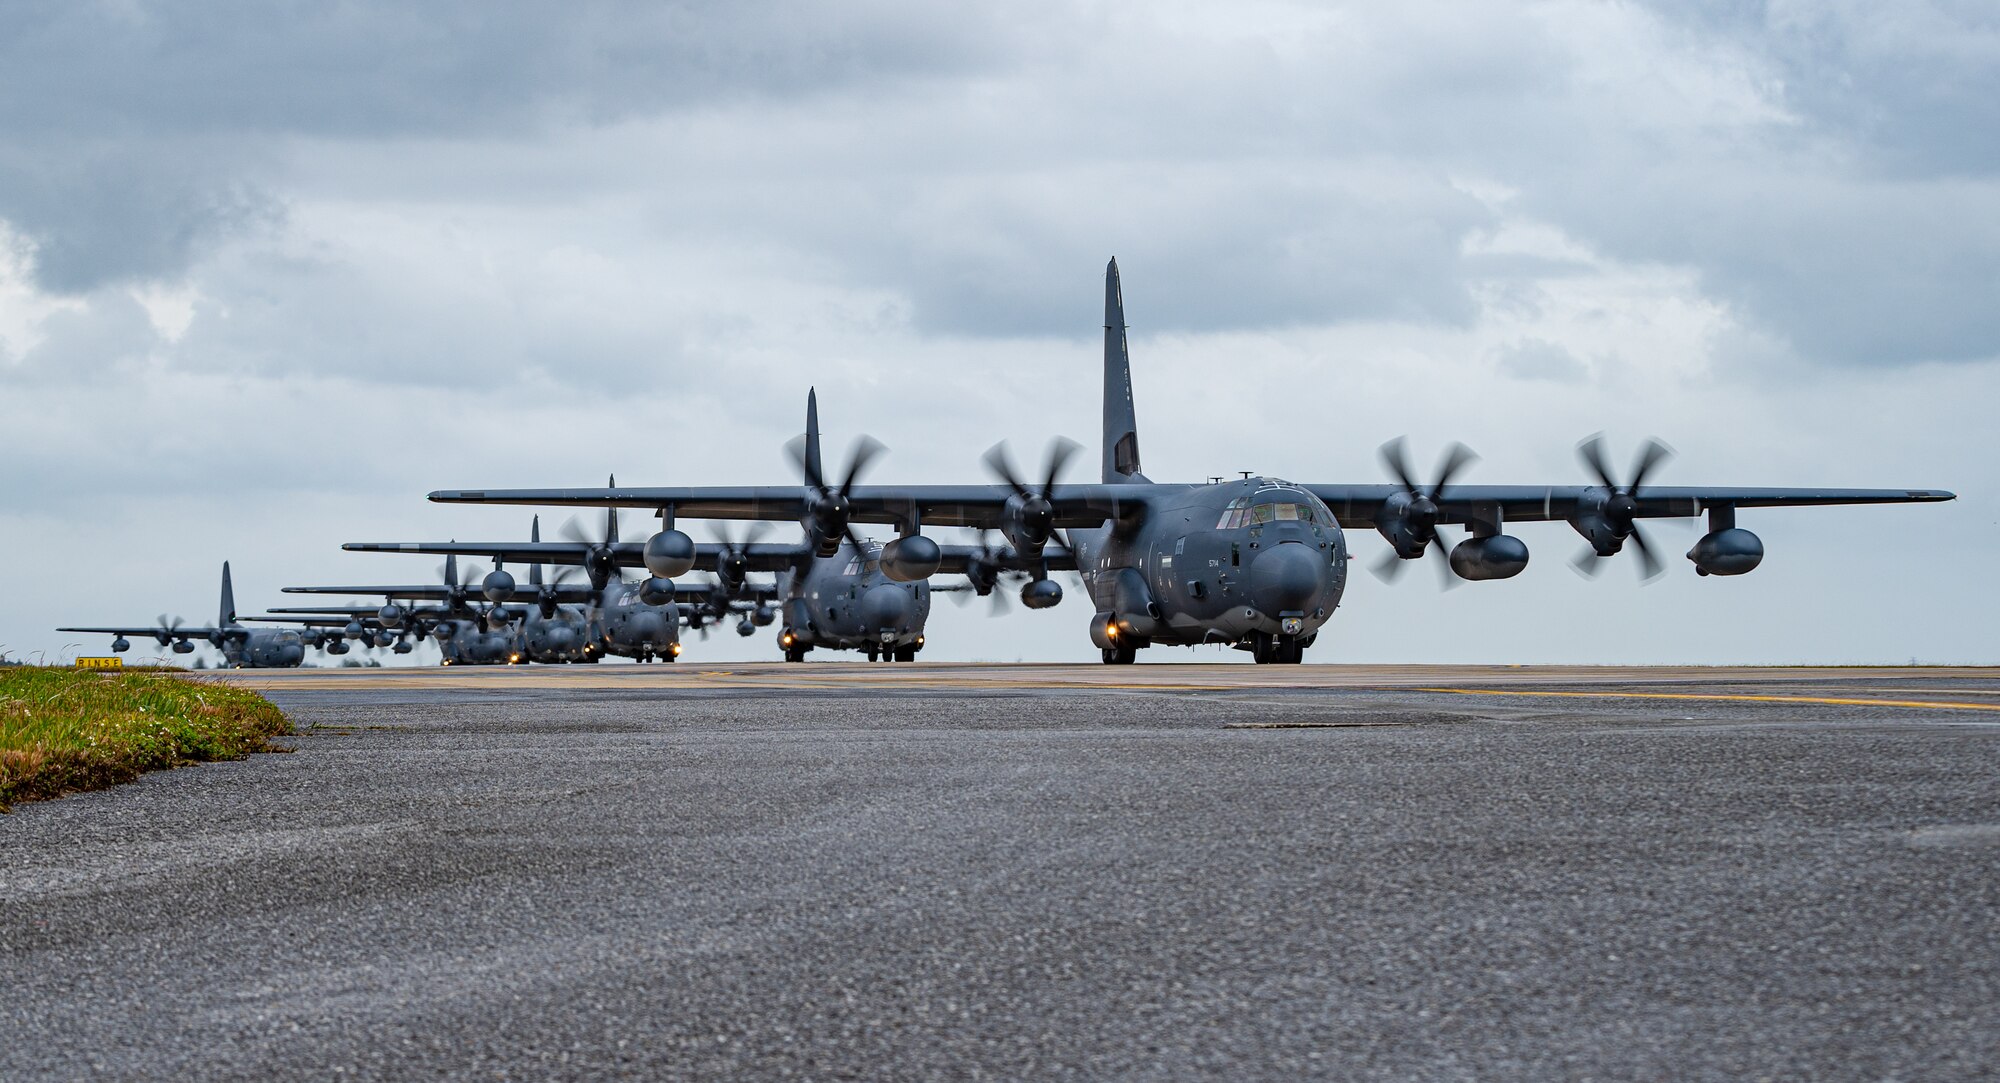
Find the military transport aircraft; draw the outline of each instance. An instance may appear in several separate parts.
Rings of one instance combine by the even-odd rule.
[[[461,576],[454,558],[447,558],[439,584],[285,587],[284,593],[367,595],[380,595],[385,601],[371,611],[384,628],[401,629],[408,625],[427,628],[441,650],[444,665],[504,664],[522,659],[516,634],[507,627],[512,615],[496,612],[485,594],[486,585],[495,582],[495,573],[488,573],[476,587],[471,567]],[[360,616],[371,612],[366,606],[325,607],[324,613]],[[512,593],[512,576],[497,572]]]
[[[873,660],[912,661],[923,648],[932,589],[927,577],[941,572],[964,574],[975,591],[989,594],[1002,574],[1024,575],[1023,602],[1032,608],[1046,608],[1060,602],[1061,587],[1047,578],[1047,569],[1075,569],[1068,548],[1045,544],[1052,529],[1039,536],[1045,547],[1026,560],[1013,547],[941,546],[920,535],[880,544],[846,529],[827,538],[807,524],[804,540],[792,544],[758,542],[756,530],[738,539],[722,533],[715,542],[697,544],[677,531],[653,536],[685,539],[685,549],[663,553],[646,544],[618,542],[615,518],[607,520],[606,539],[535,543],[395,542],[347,543],[345,549],[487,556],[499,562],[542,561],[581,564],[600,578],[621,567],[646,567],[660,593],[672,586],[690,623],[717,618],[724,611],[743,612],[739,634],[782,618],[778,642],[787,661],[800,661],[814,649],[855,650]],[[826,478],[822,463],[816,393],[808,391],[806,434],[791,447],[807,487],[831,500],[848,491],[882,448],[866,438],[856,444],[843,480],[837,486]],[[674,585],[664,572],[682,575],[705,567],[714,578],[709,586]],[[774,573],[770,586],[749,582],[750,573]],[[1011,472],[1001,449],[994,449],[995,469]],[[1051,461],[1056,468],[1075,446],[1071,445]]]
[[[538,519],[527,542],[348,543],[344,548],[355,551],[445,554],[450,567],[460,555],[484,555],[497,561],[477,586],[487,605],[474,611],[469,577],[453,596],[449,588],[411,588],[386,586],[285,588],[294,593],[392,594],[398,598],[456,598],[459,616],[474,614],[489,629],[519,618],[525,627],[500,660],[520,660],[539,652],[545,661],[593,661],[607,653],[641,661],[672,661],[680,655],[679,630],[684,616],[677,602],[684,600],[707,602],[709,587],[681,587],[666,579],[627,580],[620,571],[617,513],[607,512],[603,538],[594,540],[579,536],[568,542],[540,542]],[[577,565],[584,570],[589,583],[568,583],[561,574],[544,583],[540,565],[545,562]],[[508,560],[532,564],[527,592],[517,591],[515,578],[503,567]]]
[[[115,636],[109,648],[116,654],[131,649],[128,637],[153,637],[162,648],[170,647],[175,654],[193,653],[196,640],[210,643],[221,651],[226,665],[233,668],[290,668],[302,664],[306,643],[296,628],[248,628],[237,620],[229,563],[224,561],[222,568],[220,603],[217,623],[213,626],[189,626],[162,615],[155,627],[68,627],[57,631],[106,634]]]
[[[901,533],[879,556],[895,580],[921,580],[936,570],[940,549],[921,533],[925,527],[955,526],[1001,530],[1024,562],[1038,558],[1057,529],[1067,528],[1093,610],[1088,631],[1106,663],[1130,663],[1144,646],[1222,644],[1249,651],[1258,662],[1297,662],[1341,601],[1349,566],[1344,529],[1373,528],[1407,561],[1434,548],[1448,555],[1449,575],[1470,580],[1511,578],[1528,564],[1526,543],[1502,531],[1509,522],[1565,521],[1590,545],[1586,570],[1631,542],[1647,572],[1658,565],[1640,520],[1707,515],[1708,530],[1686,554],[1700,575],[1747,574],[1764,558],[1762,540],[1736,523],[1741,509],[1814,505],[1934,502],[1955,499],[1950,492],[1914,489],[1829,489],[1656,486],[1647,480],[1667,454],[1663,445],[1648,445],[1625,481],[1613,475],[1595,438],[1579,447],[1595,485],[1458,485],[1454,476],[1471,458],[1455,449],[1429,484],[1415,478],[1394,441],[1383,449],[1396,484],[1296,483],[1259,476],[1220,484],[1153,483],[1142,472],[1119,275],[1115,259],[1107,266],[1104,320],[1102,470],[1099,483],[1057,485],[1052,470],[1045,484],[873,486],[807,486],[445,490],[429,496],[439,502],[656,508],[663,527],[644,544],[645,563],[657,575],[680,574],[692,561],[693,541],[674,527],[675,518],[800,520],[829,556],[856,523],[893,523]],[[1470,536],[1448,548],[1439,529],[1448,524],[1465,526]]]
[[[414,651],[415,643],[428,635],[428,629],[417,620],[405,619],[398,628],[389,628],[379,623],[379,605],[359,606],[279,607],[268,610],[265,614],[238,617],[244,623],[260,622],[298,625],[301,629],[301,637],[311,646],[337,656],[348,653],[350,642],[369,648],[390,648],[395,654],[407,654]]]

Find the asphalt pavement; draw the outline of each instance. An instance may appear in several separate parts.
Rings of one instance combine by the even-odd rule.
[[[0,1079],[1132,1078],[1926,1080],[2000,1076],[2000,671],[1413,671],[1406,680],[1334,667],[873,667],[856,663],[711,671],[658,667],[255,677],[304,729],[290,752],[170,772],[0,816]]]

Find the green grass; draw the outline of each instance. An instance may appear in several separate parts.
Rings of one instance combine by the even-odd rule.
[[[232,759],[267,749],[270,738],[291,732],[289,723],[275,706],[259,694],[167,669],[136,669],[114,672],[79,671],[61,667],[11,666],[0,669],[0,812],[16,801],[39,800],[128,781],[144,772],[212,760]]]

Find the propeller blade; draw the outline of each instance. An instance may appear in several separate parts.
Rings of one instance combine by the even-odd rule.
[[[849,467],[838,491],[841,496],[846,497],[871,462],[888,449],[869,435],[858,437],[850,454]]]
[[[1570,566],[1580,575],[1588,579],[1594,579],[1601,569],[1602,558],[1593,547],[1586,545],[1582,551],[1570,562]]]
[[[1406,491],[1415,492],[1419,487],[1414,479],[1414,475],[1409,465],[1405,438],[1399,436],[1381,445],[1379,455],[1384,466]]]
[[[1058,436],[1051,441],[1048,453],[1048,460],[1041,492],[1046,497],[1052,497],[1059,476],[1073,456],[1081,450],[1081,445],[1064,437]]]
[[[1370,570],[1382,582],[1392,584],[1400,577],[1406,562],[1393,549],[1372,564]]]
[[[1603,433],[1598,433],[1588,437],[1578,445],[1579,457],[1604,487],[1615,490],[1619,488],[1610,471],[1603,449]]]
[[[1027,497],[1029,491],[1021,480],[1008,452],[1007,443],[1003,440],[989,449],[982,458],[989,473],[1012,489],[1016,495]]]
[[[1448,447],[1439,467],[1435,482],[1431,490],[1432,499],[1441,500],[1444,492],[1451,479],[1465,467],[1477,461],[1479,456],[1464,444],[1455,442]]]
[[[1643,530],[1635,524],[1627,540],[1636,546],[1641,567],[1641,577],[1643,582],[1650,582],[1658,578],[1665,570],[1660,557],[1656,555]]]
[[[1649,438],[1642,447],[1636,460],[1629,489],[1630,493],[1636,494],[1648,474],[1657,466],[1675,454],[1672,448],[1656,438]]]
[[[1449,555],[1449,548],[1441,537],[1434,534],[1432,538],[1434,545],[1433,550],[1440,559],[1441,590],[1451,590],[1459,584],[1459,578],[1451,566]]]
[[[804,434],[794,438],[785,445],[785,451],[795,467],[803,472],[807,485],[816,490],[824,493],[827,489],[823,478],[806,455],[807,440]]]

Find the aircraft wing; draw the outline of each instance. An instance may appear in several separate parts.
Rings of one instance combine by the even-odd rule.
[[[563,541],[543,542],[353,542],[342,544],[346,551],[417,553],[487,557],[495,560],[520,564],[582,564],[595,546],[589,543]],[[642,566],[643,542],[618,542],[610,546],[622,566]]]
[[[990,548],[984,546],[953,544],[940,544],[941,558],[938,574],[965,574],[974,564],[985,563],[996,569],[1029,571],[1039,565],[1051,571],[1072,571],[1077,569],[1076,557],[1073,551],[1059,544],[1052,543],[1045,546],[1039,560],[1029,560],[1022,557],[1010,546]]]
[[[56,631],[95,634],[106,634],[119,636],[156,638],[162,631],[161,625],[156,624],[142,627],[61,627]],[[176,628],[166,630],[171,639],[209,640],[219,634],[225,636],[230,634],[229,630],[203,626],[182,625]]]
[[[283,593],[380,595],[385,597],[449,601],[455,589],[441,584],[407,584],[397,585],[312,586],[282,588]],[[466,589],[467,601],[485,601],[476,583]]]
[[[274,607],[265,615],[254,618],[239,618],[245,620],[281,620],[320,616],[358,619],[365,623],[379,623],[379,604],[331,606]],[[446,607],[430,605],[403,606],[406,615],[420,617],[448,617],[453,616]]]
[[[505,563],[582,565],[596,547],[590,543],[566,542],[425,542],[352,542],[343,544],[343,550],[367,552],[394,552],[487,557]],[[802,544],[754,543],[742,546],[749,571],[778,571],[791,569],[808,552]],[[621,567],[644,568],[644,542],[620,542],[609,545],[616,564]],[[711,567],[727,547],[717,543],[704,542],[696,544],[696,568]]]
[[[296,625],[305,628],[343,628],[350,622],[358,619],[368,628],[381,628],[380,623],[371,616],[355,614],[350,616],[303,616],[261,615],[255,616],[239,617],[239,621]]]
[[[677,518],[788,521],[799,521],[807,512],[807,490],[794,486],[699,487],[443,490],[428,494],[436,502],[671,509]],[[848,491],[852,522],[903,525],[914,519],[923,526],[1000,527],[1011,489],[1004,485],[926,485],[904,486],[862,485]],[[1146,484],[1057,484],[1053,499],[1057,526],[1094,526],[1123,515],[1163,490]]]
[[[1934,502],[1954,500],[1956,494],[1938,490],[1647,486],[1638,491],[1636,518],[1694,517],[1712,508],[1749,508]],[[1568,520],[1603,499],[1608,490],[1594,486],[1509,486],[1454,484],[1437,501],[1442,522],[1465,523],[1491,519],[1496,510],[1504,522]],[[1386,501],[1404,490],[1393,484],[1348,485],[1306,484],[1333,511],[1343,527],[1374,528]]]

